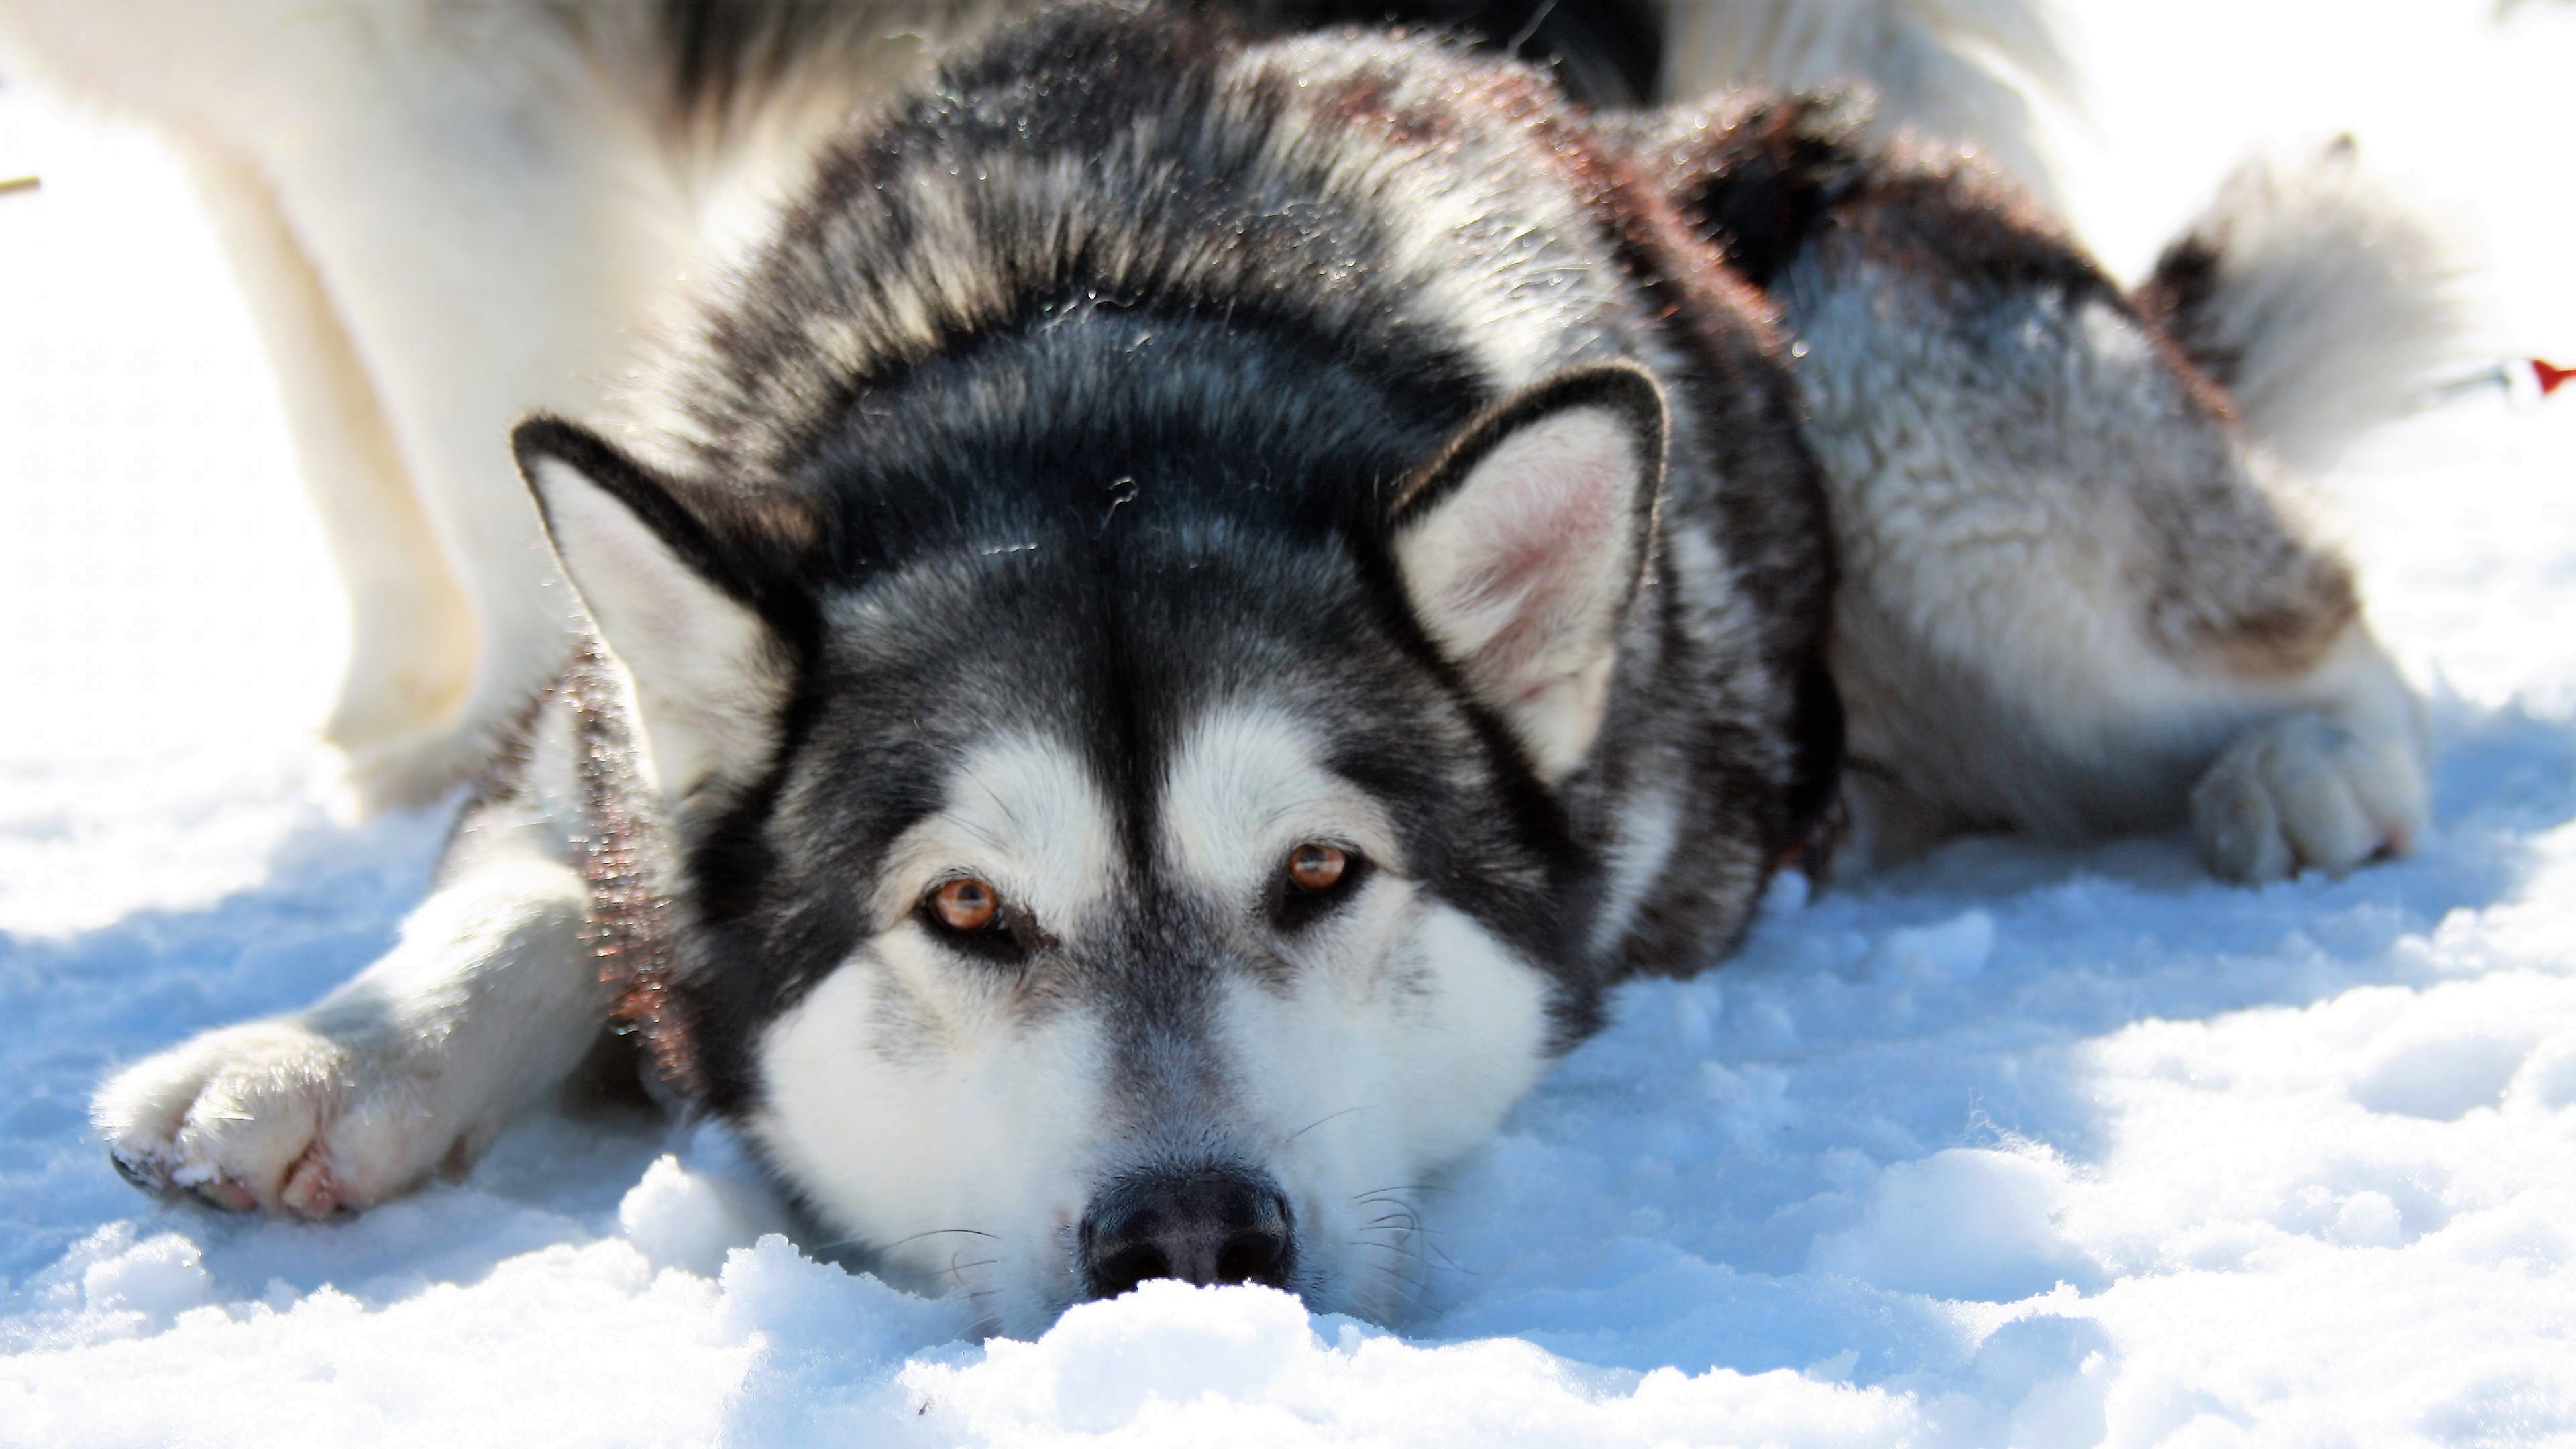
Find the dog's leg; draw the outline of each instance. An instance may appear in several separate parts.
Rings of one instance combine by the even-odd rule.
[[[569,821],[549,814],[546,802],[564,792],[504,790],[476,805],[456,834],[438,886],[406,922],[399,945],[356,978],[307,1010],[206,1034],[119,1072],[98,1093],[92,1114],[119,1169],[149,1189],[190,1192],[228,1209],[262,1208],[311,1216],[376,1204],[439,1171],[461,1170],[520,1107],[573,1071],[593,1045],[612,1002],[585,934],[589,889],[566,849]],[[555,742],[539,741],[534,769],[562,769],[569,731],[558,728]]]
[[[478,647],[446,738],[420,741],[420,759],[477,763],[543,687],[574,638],[575,610],[504,444],[510,424],[533,407],[595,413],[685,262],[686,224],[641,118],[584,65],[570,38],[515,7],[434,9],[413,17],[400,9],[332,14],[314,26],[353,32],[382,50],[371,71],[301,73],[297,105],[329,126],[253,137],[252,145],[372,387],[425,528],[460,588]]]
[[[357,118],[420,90],[388,76],[407,50],[370,27],[402,24],[426,4],[318,8],[273,0],[210,7],[169,0],[101,0],[71,7],[40,0],[0,0],[0,54],[14,79],[34,77],[77,99],[146,123],[173,143],[219,231],[276,375],[308,491],[316,504],[352,607],[349,663],[325,734],[348,755],[356,793],[369,805],[427,802],[482,767],[493,739],[545,680],[540,667],[498,711],[466,718],[479,667],[476,604],[430,521],[382,391],[383,376],[361,352],[337,276],[310,243],[313,220],[331,215],[341,200],[300,187],[293,168],[367,144]],[[398,161],[389,161],[350,202],[396,210],[436,235],[441,209],[404,203]],[[498,442],[509,418],[493,417],[483,439],[507,505],[524,515]]]
[[[2411,845],[2427,814],[2426,741],[2418,703],[2363,623],[2353,577],[2281,480],[2279,456],[2317,461],[2412,394],[2457,338],[2445,250],[2434,230],[2355,170],[2348,146],[2332,147],[2299,175],[2260,169],[2234,181],[2137,298],[2124,298],[2063,231],[2002,179],[1957,159],[1868,142],[1861,114],[1837,99],[1754,97],[1641,125],[1641,151],[1706,237],[1782,305],[1841,560],[1830,657],[1847,712],[1849,861],[1895,856],[1961,831],[2014,829],[2066,838],[2191,824],[2199,854],[2220,875],[2262,881],[2307,865],[2335,872]],[[2256,388],[2241,413],[2219,381]]]
[[[83,6],[0,0],[0,45],[30,73],[144,121],[203,154],[195,170],[226,224],[273,354],[342,569],[357,596],[352,672],[333,731],[353,748],[362,792],[383,803],[430,798],[480,767],[574,642],[574,612],[503,442],[511,422],[534,406],[593,413],[690,256],[692,226],[632,77],[605,73],[566,14],[545,7],[440,5],[427,0],[319,6],[272,0],[213,7],[163,0],[103,0]],[[602,7],[617,29],[650,10]]]
[[[1802,374],[1844,563],[1833,658],[1850,713],[1857,834],[1887,854],[1964,829],[2011,828],[2064,837],[2191,824],[2201,857],[2222,876],[2261,881],[2307,866],[2338,872],[2409,845],[2426,817],[2425,744],[2416,702],[2363,623],[2350,574],[2249,455],[2208,391],[2111,292],[2079,267],[2052,280],[1928,277],[1924,257],[1872,255],[1859,243],[1800,261],[1789,279],[1792,317],[1809,352]]]
[[[2429,749],[2419,703],[2362,622],[2350,621],[2326,655],[2292,681],[2292,707],[2239,733],[2195,784],[2189,799],[2194,846],[2214,873],[2233,880],[2261,883],[2309,866],[2338,874],[2376,856],[2405,853],[2423,827],[2429,812]],[[2252,702],[2263,703],[2271,680],[2259,675],[2248,681],[2226,675]]]
[[[756,232],[776,195],[802,182],[807,140],[928,64],[927,32],[972,33],[1014,5],[852,6],[837,24],[812,13],[817,43],[796,69],[704,114],[672,112],[670,45],[656,6],[455,5],[423,0],[343,5],[257,0],[211,6],[183,0],[0,0],[0,52],[11,63],[206,152],[197,175],[226,226],[281,377],[305,462],[354,601],[352,665],[330,732],[349,749],[361,794],[380,805],[426,800],[473,773],[543,685],[575,638],[575,610],[502,441],[513,421],[534,408],[591,417],[628,382],[638,345],[675,317],[683,281]],[[772,32],[752,24],[735,38],[757,52]],[[804,6],[744,18],[786,24]],[[737,54],[724,62],[754,71],[767,62]]]
[[[473,614],[430,530],[371,383],[316,272],[278,210],[275,196],[250,164],[201,134],[179,146],[251,305],[293,434],[300,470],[323,526],[351,606],[349,653],[339,694],[323,733],[349,760],[352,784],[370,807],[433,798],[480,762],[448,747],[475,665]]]

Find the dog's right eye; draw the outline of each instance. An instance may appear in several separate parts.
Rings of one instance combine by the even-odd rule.
[[[1348,869],[1348,854],[1338,847],[1316,841],[1298,846],[1291,854],[1287,866],[1288,877],[1296,888],[1311,892],[1329,891],[1341,881]]]
[[[928,929],[953,948],[985,958],[997,964],[1017,964],[1025,958],[1025,947],[997,890],[986,880],[961,876],[942,882],[923,899],[919,913]]]
[[[972,878],[959,878],[944,882],[933,891],[925,903],[926,912],[933,922],[948,932],[963,936],[995,929],[1001,918],[1001,905],[998,894],[988,882]]]

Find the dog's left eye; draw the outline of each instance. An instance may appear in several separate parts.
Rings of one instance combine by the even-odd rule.
[[[954,948],[1006,966],[1025,960],[1026,946],[1020,934],[1021,925],[1005,906],[997,890],[988,882],[971,876],[948,879],[933,889],[922,901],[918,914],[930,931]]]

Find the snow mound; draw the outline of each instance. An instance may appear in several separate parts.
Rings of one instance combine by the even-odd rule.
[[[1958,1148],[1884,1168],[1865,1195],[1857,1224],[1818,1236],[1809,1255],[1810,1269],[1852,1277],[1881,1288],[1948,1299],[2002,1303],[2046,1293],[2060,1282],[2098,1289],[2105,1274],[2059,1230],[2068,1179],[2066,1168],[2050,1154]]]

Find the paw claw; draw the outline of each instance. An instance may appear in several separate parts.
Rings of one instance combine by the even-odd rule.
[[[242,1213],[254,1210],[260,1205],[256,1196],[247,1189],[221,1178],[215,1178],[196,1185],[192,1190],[194,1195],[209,1206],[231,1213]]]
[[[337,1190],[329,1170],[317,1156],[309,1153],[290,1174],[280,1196],[283,1205],[294,1213],[310,1218],[331,1216],[339,1207]]]
[[[107,1151],[111,1165],[118,1175],[130,1185],[145,1192],[158,1195],[168,1193],[170,1186],[160,1174],[128,1159],[125,1154],[112,1147]]]

